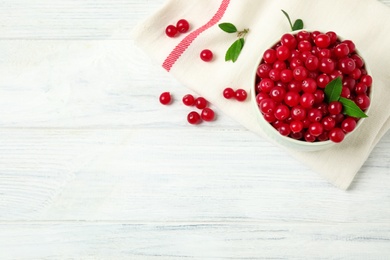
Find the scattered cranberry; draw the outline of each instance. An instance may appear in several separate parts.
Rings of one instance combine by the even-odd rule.
[[[225,88],[223,92],[223,96],[227,99],[231,99],[231,98],[235,97],[235,91],[231,88]]]
[[[247,96],[247,92],[243,89],[237,89],[235,92],[235,98],[239,101],[241,102],[246,100]]]
[[[199,97],[195,99],[195,105],[198,109],[202,109],[206,108],[206,107],[208,103],[206,99],[202,97]]]
[[[189,113],[187,117],[187,121],[191,124],[199,124],[201,120],[201,118],[198,112],[194,111],[193,111]]]
[[[195,103],[195,98],[192,96],[194,95],[188,94],[184,96],[182,100],[183,104],[187,106],[193,106]]]
[[[183,19],[182,19],[177,22],[176,27],[178,31],[178,32],[182,33],[186,33],[189,29],[190,26],[187,20]]]
[[[201,50],[200,57],[203,61],[208,62],[212,60],[213,59],[213,55],[212,51],[208,50],[210,49],[206,49],[202,51]]]
[[[178,32],[177,28],[173,25],[169,25],[167,26],[165,31],[167,36],[172,38],[176,36]]]
[[[171,103],[171,96],[169,92],[164,92],[160,95],[159,99],[160,103],[164,105],[167,105]]]
[[[213,121],[215,116],[215,114],[213,110],[209,108],[207,108],[207,107],[203,109],[201,113],[201,118],[205,121]]]

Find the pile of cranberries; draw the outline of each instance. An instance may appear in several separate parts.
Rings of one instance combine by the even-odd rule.
[[[355,129],[358,119],[343,114],[343,105],[338,101],[326,102],[324,89],[330,81],[338,77],[342,79],[342,90],[341,97],[353,100],[360,109],[364,111],[369,107],[370,103],[369,93],[372,82],[371,76],[367,74],[364,61],[356,51],[354,42],[347,40],[340,40],[335,32],[322,33],[318,31],[311,32],[301,31],[295,34],[284,34],[279,42],[271,48],[266,50],[258,67],[255,88],[257,104],[265,120],[271,124],[282,135],[298,140],[309,142],[325,141],[330,140],[337,143],[342,142],[346,134],[351,132]]]

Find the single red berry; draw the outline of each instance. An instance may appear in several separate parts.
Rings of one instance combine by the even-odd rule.
[[[329,131],[329,130],[333,129],[336,125],[336,120],[330,116],[327,116],[323,118],[321,122],[325,130]]]
[[[291,50],[295,49],[297,45],[297,41],[294,35],[287,33],[288,34],[284,34],[281,38],[281,44],[287,47]]]
[[[355,120],[356,119],[350,118],[352,117],[347,117],[347,118],[343,120],[341,124],[341,128],[345,133],[349,133],[353,131],[355,128],[357,124]]]
[[[268,78],[265,78],[261,80],[259,84],[259,87],[262,92],[269,93],[274,86],[275,86],[274,81]]]
[[[355,61],[353,59],[346,57],[342,58],[341,58],[338,63],[338,67],[341,72],[345,74],[350,74],[356,67]]]
[[[176,26],[177,30],[181,33],[186,33],[189,29],[190,26],[187,20],[183,19],[181,19],[177,22]]]
[[[213,54],[211,50],[207,49],[206,49],[202,51],[201,50],[200,57],[203,61],[208,62],[212,60],[213,58]]]
[[[321,49],[317,55],[319,59],[326,58],[330,58],[331,56],[331,51],[328,49]]]
[[[335,115],[330,115],[331,117],[335,119],[336,123],[336,124],[340,124],[344,119],[346,117],[342,114],[339,114]]]
[[[360,80],[363,84],[364,83],[367,87],[370,87],[372,84],[372,77],[369,75],[363,75]]]
[[[364,94],[366,93],[368,88],[367,87],[364,83],[360,82],[355,86],[355,90],[354,88],[356,94]]]
[[[339,58],[341,58],[347,56],[350,52],[348,45],[349,44],[343,43],[341,43],[337,45],[334,49],[334,55]]]
[[[268,78],[269,73],[272,68],[272,66],[268,64],[263,63],[259,65],[257,69],[257,76],[261,78]]]
[[[341,97],[348,98],[352,97],[351,96],[351,92],[349,88],[348,87],[344,87],[344,85],[342,88]]]
[[[194,111],[190,112],[187,116],[187,120],[189,123],[194,125],[195,124],[199,124],[201,122],[201,118],[198,112]]]
[[[273,49],[268,49],[264,52],[263,56],[263,60],[267,63],[270,64],[274,63],[277,59],[276,51]]]
[[[337,128],[333,128],[333,129],[329,131],[329,139],[333,142],[338,143],[342,142],[345,136],[345,133],[341,130],[343,129]]]
[[[320,34],[322,33],[318,31],[313,31],[311,34],[311,39],[313,40]]]
[[[165,32],[167,36],[172,38],[176,36],[178,32],[177,28],[173,25],[168,25],[166,28]]]
[[[324,102],[322,102],[318,104],[315,104],[315,108],[319,109],[321,112],[323,116],[325,116],[329,114],[328,109],[328,104]]]
[[[317,69],[319,65],[319,60],[316,56],[312,55],[307,58],[305,62],[305,66],[308,70],[313,71],[317,70]]]
[[[294,107],[298,105],[300,100],[300,96],[299,93],[292,91],[290,91],[286,93],[284,97],[284,103],[290,107]]]
[[[331,41],[331,38],[326,34],[319,34],[315,37],[314,41],[317,46],[321,48],[326,48],[330,45]]]
[[[208,103],[206,99],[202,97],[199,97],[195,99],[195,106],[199,109],[204,109],[207,105]]]
[[[317,89],[317,85],[315,80],[311,78],[306,78],[306,79],[302,81],[302,91],[306,93],[314,93]]]
[[[291,132],[289,124],[283,123],[282,123],[278,129],[277,129],[281,135],[286,136],[288,136]]]
[[[280,79],[283,83],[287,83],[293,80],[293,74],[292,70],[288,69],[285,69],[280,72]]]
[[[276,108],[276,103],[270,98],[265,98],[260,102],[259,107],[262,113],[267,114],[273,114]]]
[[[350,77],[356,80],[359,80],[363,73],[362,71],[364,70],[356,68],[350,73]]]
[[[296,106],[292,108],[290,114],[291,112],[291,116],[294,120],[303,121],[306,117],[306,110],[301,106]]]
[[[213,121],[215,116],[215,114],[213,110],[209,108],[207,108],[207,107],[203,109],[201,113],[201,118],[205,121]]]
[[[279,47],[276,50],[276,54],[278,59],[282,61],[286,60],[290,57],[291,53],[290,49],[286,46],[283,45]]]
[[[187,106],[193,106],[195,102],[195,98],[192,96],[194,95],[188,94],[184,96],[182,100],[183,104]]]
[[[293,133],[297,133],[302,131],[303,129],[303,124],[302,122],[297,120],[293,120],[290,124],[290,129]]]
[[[308,110],[307,114],[307,118],[312,122],[320,122],[322,118],[322,113],[319,109],[315,108],[312,108]]]
[[[273,67],[271,68],[279,70],[281,71],[286,69],[287,67],[286,63],[283,61],[277,60],[273,63]]]
[[[271,69],[269,73],[269,78],[274,81],[279,81],[280,79],[280,71],[276,69]]]
[[[350,58],[352,58],[355,62],[357,68],[362,68],[364,66],[364,62],[362,58],[357,54],[352,54]]]
[[[301,53],[306,51],[310,51],[312,50],[312,46],[310,42],[305,40],[304,41],[300,41],[298,44],[298,49]]]
[[[324,73],[329,74],[335,69],[335,64],[333,60],[329,58],[323,58],[320,60],[319,69],[320,71]]]
[[[332,71],[329,75],[330,79],[332,80],[338,78],[342,79],[341,80],[343,79],[343,75],[345,75],[339,70],[336,70]]]
[[[297,37],[298,41],[302,41],[304,40],[308,41],[311,40],[311,36],[309,32],[305,31],[300,31],[299,33],[298,31]]]
[[[315,96],[311,93],[305,93],[301,95],[300,101],[300,105],[304,108],[311,108],[314,104],[315,100]]]
[[[370,106],[370,98],[365,94],[360,94],[355,98],[355,102],[359,107],[360,109],[364,111],[365,110]]]
[[[223,96],[227,99],[231,99],[231,98],[235,97],[235,91],[231,88],[227,87],[229,88],[225,88],[223,92]]]
[[[291,132],[290,137],[296,140],[301,140],[303,138],[303,134],[302,132],[298,132],[296,133],[292,133]]]
[[[341,102],[335,101],[331,102],[330,102],[328,106],[328,110],[331,115],[336,115],[341,113],[342,111],[343,106],[342,106]]]
[[[286,119],[290,116],[290,112],[289,108],[286,105],[280,104],[276,107],[274,114],[275,118],[282,121]]]
[[[300,58],[296,57],[294,58],[292,58],[290,62],[290,68],[293,70],[298,67],[301,66],[305,65],[304,64],[302,60]]]
[[[171,103],[171,96],[169,92],[164,92],[160,95],[159,99],[160,103],[164,105],[167,105]]]
[[[306,131],[304,134],[304,138],[306,142],[314,142],[316,139],[316,137],[312,135],[311,135],[309,131]]]
[[[315,122],[311,124],[310,123],[308,130],[310,134],[316,137],[322,134],[324,130],[323,125],[319,122]]]
[[[275,102],[279,103],[282,102],[286,94],[286,90],[284,88],[277,86],[273,87],[269,93],[269,95]]]
[[[317,137],[317,140],[322,142],[325,141],[329,140],[329,136],[327,131],[326,133],[325,130],[322,134]]]
[[[240,101],[241,102],[246,100],[247,96],[247,92],[243,89],[237,89],[235,92],[235,96],[236,100]]]
[[[345,77],[345,79],[344,77],[342,81],[343,83],[343,87],[346,87],[350,89],[351,90],[353,90],[356,84],[356,80],[352,79],[354,78],[349,77]]]
[[[302,85],[300,81],[292,80],[294,81],[289,82],[287,86],[287,88],[290,92],[291,91],[299,93],[301,91]]]
[[[302,81],[307,78],[308,74],[308,73],[307,69],[302,66],[300,66],[296,67],[293,71],[293,76],[295,80]]]
[[[317,90],[313,93],[315,98],[315,102],[314,103],[315,105],[320,104],[324,101],[325,97],[325,95],[324,91],[320,89],[315,89]]]
[[[300,54],[299,58],[305,63],[307,59],[313,55],[311,51],[304,51]]]
[[[327,32],[326,35],[328,35],[330,39],[330,45],[334,44],[335,42],[336,44],[337,38],[337,34],[335,32],[331,31]]]
[[[317,78],[317,83],[318,87],[322,88],[324,89],[330,81],[330,77],[328,75],[324,74],[320,74]]]

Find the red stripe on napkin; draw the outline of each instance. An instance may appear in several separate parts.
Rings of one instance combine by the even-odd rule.
[[[218,10],[209,22],[199,28],[191,33],[182,40],[174,49],[165,60],[163,64],[163,68],[169,71],[175,63],[184,52],[197,37],[203,32],[217,23],[223,16],[230,2],[230,0],[223,0]]]

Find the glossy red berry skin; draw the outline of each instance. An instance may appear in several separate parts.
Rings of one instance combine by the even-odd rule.
[[[265,51],[263,55],[263,59],[265,62],[270,64],[274,63],[277,59],[276,51],[273,49],[269,49]]]
[[[241,102],[245,101],[247,98],[247,92],[243,89],[237,89],[235,92],[235,96],[236,100],[240,101]]]
[[[311,135],[309,131],[306,131],[304,134],[304,138],[306,142],[314,142],[316,139],[316,137],[312,135]]]
[[[333,60],[329,58],[323,58],[320,60],[319,67],[320,71],[324,73],[329,74],[335,69],[335,64]]]
[[[204,61],[206,62],[210,62],[213,58],[213,54],[211,50],[207,49],[203,50],[202,50],[200,54],[200,58]]]
[[[196,108],[201,109],[207,108],[205,107],[208,105],[208,101],[205,98],[201,97],[199,97],[195,99],[195,104]]]
[[[324,89],[330,81],[330,77],[328,75],[324,74],[320,74],[317,78],[317,84],[319,87]]]
[[[289,108],[286,105],[280,104],[276,107],[274,114],[275,118],[282,121],[286,119],[290,116],[290,112]]]
[[[333,118],[329,116],[327,116],[323,118],[321,122],[324,128],[324,130],[328,131],[332,129],[336,126],[336,120]]]
[[[215,114],[213,110],[209,108],[208,109],[207,107],[203,109],[201,113],[201,119],[203,119],[205,121],[213,121],[215,116]]]
[[[365,94],[360,94],[355,98],[355,102],[359,107],[360,109],[364,111],[364,110],[368,109],[368,108],[370,105],[370,98]]]
[[[319,65],[319,61],[318,57],[312,55],[307,58],[305,62],[305,66],[308,70],[313,71],[317,70],[317,69]]]
[[[341,113],[343,107],[341,103],[337,101],[332,101],[334,102],[330,102],[328,106],[328,110],[331,115],[337,115]]]
[[[329,131],[329,138],[332,142],[339,143],[343,141],[345,136],[345,134],[342,129],[338,128],[333,128],[333,129]]]
[[[276,108],[276,103],[270,98],[266,98],[262,100],[259,105],[260,111],[265,114],[273,114]]]
[[[350,58],[345,57],[345,58],[340,59],[338,63],[338,67],[341,72],[345,74],[349,74],[353,72],[353,71],[356,67],[356,64],[354,60]]]
[[[235,98],[235,91],[231,88],[225,88],[223,92],[223,94],[224,98],[229,99],[233,98],[234,96]]]
[[[190,27],[190,26],[187,20],[183,19],[181,19],[177,22],[176,27],[178,31],[178,32],[183,33],[189,32],[188,31]]]
[[[295,80],[302,81],[306,79],[308,75],[308,73],[307,69],[302,66],[300,66],[296,67],[293,71],[293,76]]]
[[[321,111],[320,110],[315,108],[312,108],[308,110],[307,114],[307,118],[312,122],[320,122],[322,118],[322,116],[323,116]]]
[[[326,34],[320,34],[315,37],[314,41],[316,45],[317,46],[321,48],[325,48],[329,47],[329,46],[331,42],[331,41],[330,37]]]
[[[306,117],[306,111],[303,107],[299,106],[296,106],[292,108],[290,114],[291,112],[291,116],[294,120],[303,121]]]
[[[201,117],[198,112],[194,111],[190,112],[187,116],[187,119],[188,123],[193,124],[191,125],[199,124],[201,121]]]
[[[286,94],[286,90],[282,87],[276,86],[274,88],[273,87],[269,93],[269,96],[276,102],[278,103],[283,101]]]
[[[171,102],[171,96],[169,92],[164,92],[160,95],[159,99],[160,103],[164,105],[169,105]]]
[[[322,134],[324,130],[323,125],[319,122],[315,122],[311,124],[310,123],[308,130],[310,134],[316,137]]]
[[[168,37],[172,38],[176,36],[178,32],[177,28],[173,25],[168,25],[166,28],[165,32]]]
[[[334,55],[338,57],[339,58],[341,58],[347,56],[350,52],[348,45],[345,43],[341,43],[337,45],[334,50]]]
[[[305,93],[301,95],[300,101],[300,105],[304,108],[311,108],[314,104],[315,100],[315,96],[311,93]]]
[[[268,77],[269,73],[272,68],[272,66],[268,64],[262,63],[264,64],[259,65],[257,69],[257,76],[261,78],[265,78]]]
[[[302,122],[297,120],[293,120],[290,124],[290,129],[293,133],[297,133],[302,131],[303,129],[303,124]]]
[[[281,38],[281,44],[287,47],[291,50],[295,49],[297,45],[297,41],[294,35],[287,33],[288,34],[284,34]]]
[[[265,78],[261,80],[259,84],[259,88],[262,92],[267,93],[269,93],[271,90],[275,85],[274,81],[268,78]]]
[[[361,77],[361,82],[365,84],[366,86],[370,87],[372,84],[372,77],[369,75],[365,75]]]
[[[351,118],[352,117],[348,117],[344,119],[341,124],[341,128],[345,133],[349,133],[353,131],[356,127],[357,123],[356,123],[355,119]]]
[[[182,98],[182,100],[183,104],[187,106],[193,106],[195,102],[195,98],[192,96],[194,95],[188,94],[186,95]]]
[[[291,91],[290,91],[286,93],[284,97],[284,103],[290,107],[294,107],[298,105],[299,105],[300,97],[299,93]]]
[[[288,59],[289,58],[291,53],[290,49],[286,46],[283,45],[281,46],[276,49],[276,55],[278,59],[279,60],[283,61]]]

